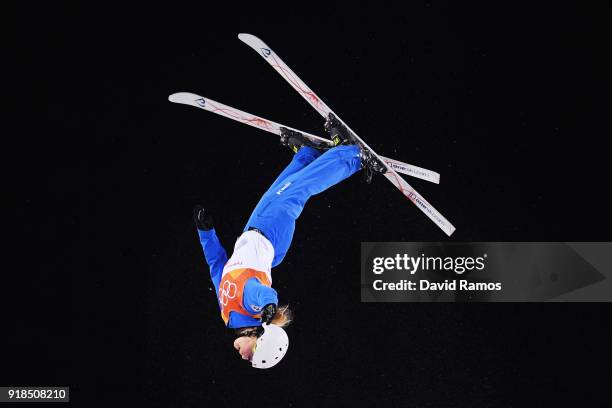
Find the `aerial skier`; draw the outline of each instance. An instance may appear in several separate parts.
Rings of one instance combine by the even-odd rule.
[[[251,361],[253,367],[268,368],[278,363],[286,353],[288,346],[288,336],[283,328],[291,322],[291,314],[287,306],[278,307],[278,296],[272,285],[271,269],[281,263],[290,246],[295,227],[295,223],[308,199],[347,178],[362,168],[364,177],[369,184],[374,173],[382,173],[410,201],[450,237],[456,228],[400,176],[398,172],[439,184],[439,173],[378,155],[364,141],[345,125],[321,99],[288,67],[273,50],[254,35],[242,33],[238,37],[264,58],[326,121],[325,128],[331,137],[331,141],[248,113],[190,92],[179,92],[168,95],[171,102],[193,106],[280,136],[282,144],[289,147],[296,155],[260,200],[236,242],[232,256],[228,258],[216,235],[211,215],[201,206],[194,208],[194,218],[218,299],[222,319],[227,327],[235,330],[234,346],[243,359]]]
[[[216,234],[211,216],[200,204],[194,208],[194,219],[215,290],[224,324],[235,332],[234,347],[243,359],[250,361],[254,368],[268,368],[277,364],[284,356],[288,347],[288,336],[284,329],[291,321],[291,312],[287,306],[278,306],[277,292],[272,287],[271,269],[281,263],[290,246],[295,227],[295,221],[301,213],[308,199],[349,177],[362,168],[366,182],[371,182],[373,173],[385,173],[385,168],[369,150],[363,148],[342,123],[331,114],[324,126],[334,142],[334,147],[316,143],[297,132],[283,132],[280,142],[295,153],[291,161],[261,198],[237,240],[232,255],[229,259]]]

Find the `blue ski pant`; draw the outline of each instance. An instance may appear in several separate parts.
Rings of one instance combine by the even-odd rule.
[[[275,252],[272,264],[272,268],[281,263],[290,246],[295,228],[295,221],[301,213],[307,201],[311,196],[319,193],[347,178],[360,169],[359,147],[354,145],[333,147],[322,154],[318,150],[305,146],[296,153],[290,163],[281,173],[257,204],[244,229],[245,232],[250,228],[256,228],[263,232],[273,245]]]

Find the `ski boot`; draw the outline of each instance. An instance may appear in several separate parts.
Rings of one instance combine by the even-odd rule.
[[[333,113],[330,113],[327,118],[324,127],[329,134],[334,146],[352,144],[359,144],[351,135],[347,128],[335,117]]]
[[[372,183],[373,174],[378,173],[385,174],[387,170],[386,166],[381,162],[378,159],[369,149],[362,145],[360,141],[354,137],[342,123],[331,113],[330,113],[325,123],[325,129],[329,134],[335,146],[342,145],[348,145],[353,144],[359,146],[360,150],[361,167],[364,180],[368,184]]]
[[[302,134],[302,133],[283,127],[280,128],[281,134],[280,139],[281,145],[288,147],[296,154],[302,146],[308,146],[314,148],[318,150],[326,150],[330,148],[330,146],[322,142],[317,142],[312,140]]]
[[[387,170],[386,166],[378,160],[378,158],[369,150],[362,147],[360,151],[361,165],[363,172],[363,177],[366,183],[369,184],[372,182],[373,174],[376,173],[385,174]]]

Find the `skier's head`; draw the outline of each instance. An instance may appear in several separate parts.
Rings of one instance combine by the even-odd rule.
[[[288,337],[284,329],[291,321],[291,312],[287,306],[282,306],[278,310],[270,325],[241,328],[236,331],[237,338],[234,341],[234,347],[238,352],[243,360],[251,361],[253,367],[260,368],[270,368],[279,362],[286,353],[288,346]]]

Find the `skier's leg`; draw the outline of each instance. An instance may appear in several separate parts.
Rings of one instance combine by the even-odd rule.
[[[270,200],[275,194],[286,178],[301,170],[320,156],[322,152],[316,149],[307,146],[303,146],[294,155],[290,163],[280,174],[270,187],[261,198],[252,213],[244,228],[243,232],[248,230],[249,227],[253,227],[253,222],[257,214],[261,213],[262,209],[266,207]]]
[[[321,155],[321,151],[307,146],[303,146],[294,155],[288,166],[284,169],[273,183],[266,193],[275,192],[278,186],[281,185],[285,178],[299,171],[308,165]]]
[[[359,149],[356,145],[340,146],[329,150],[300,170],[284,178],[282,186],[278,190],[267,196],[265,201],[259,209],[253,213],[245,230],[251,227],[261,230],[272,243],[275,251],[272,267],[279,265],[289,249],[295,227],[295,221],[301,213],[306,202],[310,196],[317,194],[338,183],[359,170],[360,166]]]
[[[345,179],[349,177],[361,168],[360,150],[358,146],[354,145],[337,146],[327,151],[303,169],[286,178],[283,186],[283,190],[279,195],[279,201],[284,203],[288,209],[290,214],[294,219],[298,218],[308,198],[325,190]]]

